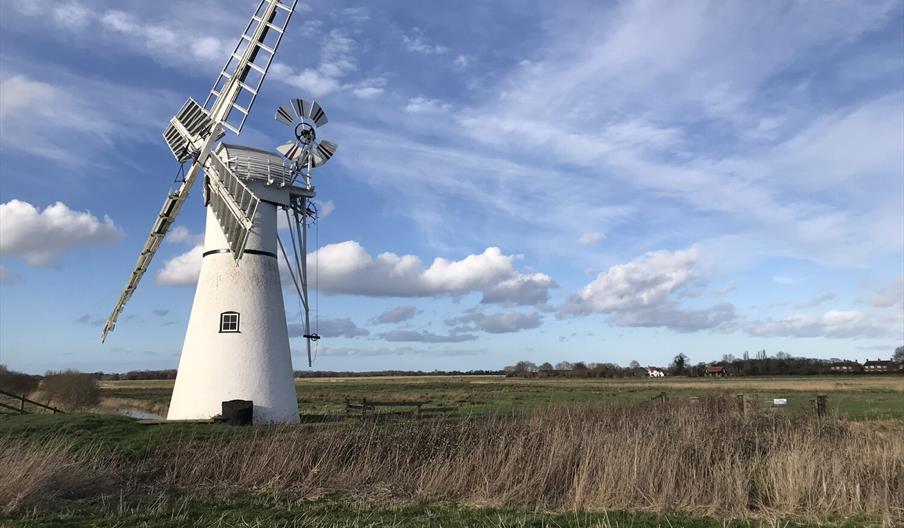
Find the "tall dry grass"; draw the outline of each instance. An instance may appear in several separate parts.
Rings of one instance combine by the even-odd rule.
[[[229,444],[185,443],[165,452],[153,464],[156,479],[169,485],[295,493],[304,497],[340,495],[400,500],[453,500],[482,505],[539,507],[549,509],[624,509],[675,510],[722,515],[779,514],[810,516],[877,514],[901,519],[904,512],[904,437],[854,428],[841,421],[767,416],[743,417],[724,402],[715,400],[698,406],[666,405],[645,408],[567,407],[538,411],[527,417],[497,417],[398,423],[359,422],[339,428],[281,429]]]
[[[10,510],[22,503],[8,489],[26,479],[37,489],[47,489],[55,474],[86,484],[100,472],[112,471],[111,481],[160,489],[179,488],[188,492],[219,493],[238,491],[286,494],[297,498],[342,497],[377,503],[444,500],[476,505],[528,507],[552,510],[589,509],[637,509],[711,514],[721,516],[765,516],[790,515],[808,518],[861,515],[878,516],[891,522],[904,520],[904,435],[853,425],[841,420],[759,415],[744,417],[724,400],[701,400],[699,405],[664,404],[639,408],[572,406],[547,409],[521,415],[380,422],[360,421],[339,424],[260,428],[246,436],[179,442],[151,453],[134,464],[106,465],[86,454],[73,458],[62,444],[30,452],[38,460],[23,462],[8,456],[13,444],[0,442],[0,476],[10,466],[19,468],[16,476],[0,478],[0,507]],[[25,475],[35,467],[39,478]]]
[[[64,439],[53,439],[36,442],[21,442],[0,437],[0,512],[6,513],[36,507],[47,507],[63,500],[93,498],[116,491],[121,477],[120,468],[113,462],[107,460],[97,448],[90,448],[75,453],[72,448],[72,444]]]

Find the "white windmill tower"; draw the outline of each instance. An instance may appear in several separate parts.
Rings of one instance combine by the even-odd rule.
[[[307,223],[316,213],[308,201],[314,197],[310,169],[326,162],[335,151],[335,144],[315,141],[314,127],[327,123],[321,106],[293,99],[291,108],[280,107],[276,118],[291,125],[297,117],[296,141],[282,149],[283,154],[235,145],[215,145],[227,129],[240,134],[298,0],[262,0],[202,107],[190,98],[164,132],[164,138],[179,163],[192,162],[179,188],[169,193],[125,287],[103,329],[102,341],[115,328],[116,320],[131,297],[203,168],[206,224],[202,265],[167,419],[201,419],[220,414],[222,402],[237,399],[254,401],[254,423],[297,422],[299,418],[278,263],[277,246],[282,252],[303,305],[309,359],[311,341],[319,338],[309,327],[306,265]],[[276,214],[281,207],[292,220],[292,261],[277,235]]]

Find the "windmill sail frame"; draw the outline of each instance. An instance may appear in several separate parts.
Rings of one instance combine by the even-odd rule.
[[[115,327],[118,317],[146,272],[164,237],[180,211],[208,158],[214,145],[223,136],[223,127],[239,134],[245,122],[297,4],[297,0],[261,0],[242,34],[239,41],[203,105],[206,115],[197,113],[197,103],[189,99],[163,133],[167,143],[177,160],[184,161],[194,159],[179,188],[169,193],[144,245],[134,268],[102,331],[102,343]],[[226,122],[233,110],[238,110],[243,116],[237,126]],[[246,83],[251,71],[260,76],[250,84]],[[255,62],[262,52],[266,61],[263,66]],[[204,126],[209,128],[204,134]]]

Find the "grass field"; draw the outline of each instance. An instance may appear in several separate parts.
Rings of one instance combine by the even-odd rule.
[[[0,416],[0,526],[68,526],[375,527],[532,527],[669,528],[898,526],[904,519],[904,383],[901,377],[833,377],[635,380],[555,379],[512,379],[494,376],[432,377],[298,379],[300,409],[307,422],[295,427],[231,427],[221,424],[141,425],[128,417],[93,414]],[[424,400],[457,408],[453,413],[428,419],[318,420],[325,415],[342,416],[346,398],[399,401]],[[163,412],[171,393],[172,381],[120,381],[102,383],[106,410],[126,406]],[[833,418],[816,420],[810,400],[817,394],[827,394]],[[734,394],[748,394],[760,404],[750,417],[737,412]],[[776,409],[770,403],[775,396],[789,398],[790,406]],[[645,404],[664,391],[669,399]]]
[[[438,405],[456,407],[459,414],[490,413],[532,409],[543,406],[571,403],[613,402],[630,404],[648,400],[664,391],[668,397],[686,399],[701,396],[747,394],[752,396],[761,407],[770,407],[773,398],[787,398],[789,403],[782,412],[803,413],[812,410],[812,401],[817,394],[827,394],[829,411],[853,420],[904,419],[904,376],[854,376],[820,377],[623,379],[519,379],[500,376],[425,376],[421,377],[393,377],[302,379],[296,381],[301,414],[307,415],[342,414],[346,398],[399,401],[412,400],[430,400]],[[142,400],[165,406],[169,402],[173,381],[111,381],[101,384],[106,396],[132,400]]]

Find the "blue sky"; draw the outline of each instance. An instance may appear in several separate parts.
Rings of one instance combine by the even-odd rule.
[[[904,342],[904,13],[901,2],[382,2],[302,1],[241,137],[228,140],[270,149],[288,140],[272,109],[291,97],[317,97],[331,118],[320,134],[340,144],[338,154],[314,176],[323,215],[317,229],[319,343],[315,369],[496,369],[519,360],[663,364],[680,351],[696,362],[763,349],[813,357],[884,358]],[[202,101],[256,3],[245,1],[69,1],[0,3],[0,363],[31,372],[62,368],[115,371],[176,367],[191,304],[203,219],[201,192],[196,190],[106,345],[98,337],[178,168],[160,134],[188,96]],[[298,302],[286,289],[287,315],[298,324]],[[307,368],[299,351],[294,367]]]

